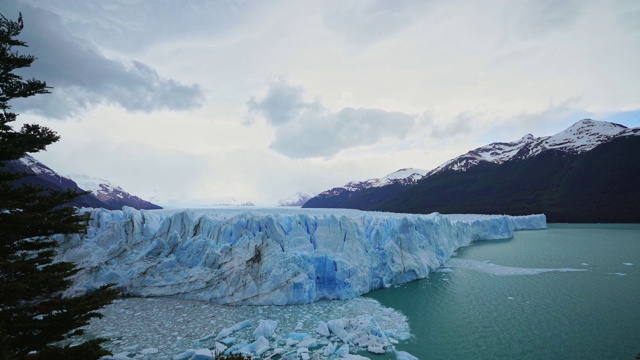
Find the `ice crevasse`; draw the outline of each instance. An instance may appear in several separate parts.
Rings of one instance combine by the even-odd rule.
[[[436,213],[425,215],[401,214],[330,209],[256,210],[251,211],[230,209],[141,211],[126,207],[121,210],[83,209],[91,218],[87,234],[60,237],[59,259],[76,263],[82,269],[75,277],[71,292],[83,292],[111,282],[120,286],[128,296],[168,296],[226,304],[271,305],[304,304],[323,299],[346,299],[358,296],[373,290],[426,277],[448,260],[456,249],[473,241],[511,238],[515,230],[547,228],[545,215],[518,216],[444,215]]]

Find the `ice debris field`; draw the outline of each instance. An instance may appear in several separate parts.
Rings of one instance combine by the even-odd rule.
[[[382,306],[375,300],[363,298],[340,301],[321,301],[311,304],[292,306],[227,306],[205,302],[166,298],[143,299],[129,298],[116,301],[103,310],[104,318],[92,321],[86,330],[87,335],[112,339],[104,345],[115,354],[107,359],[212,359],[213,352],[226,353],[238,353],[258,358],[303,359],[362,358],[352,353],[387,353],[411,360],[410,355],[393,349],[395,344],[409,338],[409,328],[406,317],[396,310]]]
[[[122,299],[105,308],[105,319],[93,321],[86,334],[111,338],[106,346],[115,353],[114,359],[147,358],[190,359],[211,359],[214,352],[239,353],[258,358],[303,359],[318,358],[363,358],[356,352],[393,353],[397,359],[415,359],[412,355],[393,349],[395,344],[410,337],[407,319],[394,309],[385,308],[375,301],[356,297],[372,290],[424,278],[442,266],[458,248],[474,241],[512,238],[514,230],[547,228],[545,215],[518,216],[454,215],[413,215],[329,209],[272,209],[266,210],[229,209],[140,211],[125,207],[120,211],[85,209],[91,218],[87,234],[60,237],[59,259],[76,263],[80,268],[70,293],[87,291],[109,283],[120,285],[126,296],[164,298],[160,299]],[[300,305],[296,306],[225,306],[219,305]],[[207,302],[184,301],[178,299],[203,300]]]

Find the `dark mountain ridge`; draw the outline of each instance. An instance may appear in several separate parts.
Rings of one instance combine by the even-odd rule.
[[[640,222],[640,128],[629,129],[621,125],[584,119],[564,131],[553,136],[538,138],[528,135],[513,143],[495,143],[473,150],[434,169],[414,184],[397,188],[385,186],[373,189],[361,190],[325,198],[317,197],[308,201],[303,207],[337,207],[384,211],[415,213],[482,213],[520,215],[536,213],[545,213],[549,222]]]

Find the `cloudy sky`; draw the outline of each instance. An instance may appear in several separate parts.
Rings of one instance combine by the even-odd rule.
[[[36,157],[61,174],[83,174],[107,179],[142,197],[158,201],[208,204],[232,199],[267,204],[301,191],[315,193],[355,180],[379,177],[403,167],[430,169],[451,158],[490,142],[515,140],[528,133],[538,136],[555,134],[583,118],[613,121],[633,128],[640,124],[640,1],[575,0],[459,1],[336,1],[85,0],[1,0],[0,12],[13,20],[22,11],[26,28],[20,36],[39,59],[23,74],[43,80],[54,88],[52,94],[12,102],[22,122],[36,122],[53,128],[63,139]]]

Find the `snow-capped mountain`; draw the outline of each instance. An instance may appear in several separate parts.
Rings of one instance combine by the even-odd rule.
[[[161,209],[161,207],[159,206],[144,200],[123,190],[120,186],[115,185],[106,180],[98,178],[91,177],[84,175],[73,174],[73,175],[68,176],[77,183],[80,188],[90,192],[101,201],[109,205],[114,208],[119,209],[123,206],[128,206],[140,209]]]
[[[444,163],[431,171],[411,168],[401,169],[384,177],[350,182],[340,187],[333,188],[318,194],[322,196],[334,196],[344,191],[357,191],[370,188],[387,186],[391,184],[412,185],[421,179],[446,170],[464,171],[483,162],[499,164],[515,159],[525,159],[551,149],[559,150],[571,154],[576,154],[591,150],[598,145],[620,136],[634,135],[640,133],[640,128],[630,129],[622,125],[603,121],[584,119],[576,123],[567,129],[552,136],[535,137],[529,133],[518,140],[511,142],[497,142],[477,148]]]
[[[603,121],[584,119],[576,123],[567,129],[551,136],[535,137],[529,133],[517,141],[507,143],[499,142],[480,147],[448,161],[428,173],[427,177],[445,170],[464,171],[483,162],[501,164],[510,160],[530,158],[547,150],[558,150],[570,154],[578,154],[591,150],[597,146],[619,136],[631,135],[640,131],[638,128],[630,129],[622,125]]]
[[[375,178],[362,181],[352,181],[340,187],[333,188],[316,195],[320,197],[334,196],[346,191],[352,192],[372,188],[382,187],[394,184],[401,185],[413,185],[427,174],[426,170],[411,168],[404,168],[389,174],[381,178]]]
[[[314,196],[311,195],[306,193],[301,192],[297,192],[297,193],[289,197],[279,200],[277,203],[278,206],[302,206],[307,201]]]
[[[83,195],[71,202],[70,205],[80,207],[90,207],[112,209],[120,209],[124,206],[128,206],[140,209],[158,209],[162,208],[128,193],[121,188],[101,179],[94,179],[84,176],[76,176],[77,182],[71,179],[60,175],[50,168],[34,158],[30,155],[26,154],[20,159],[15,161],[6,162],[6,169],[12,172],[31,174],[18,182],[31,184],[54,190],[72,190],[78,192],[87,191],[91,191],[91,194]]]
[[[640,179],[640,128],[630,128],[614,123],[585,119],[552,136],[535,137],[529,134],[513,142],[498,142],[477,148],[446,162],[422,176],[418,173],[408,180],[409,186],[395,186],[401,175],[390,181],[388,186],[371,187],[385,182],[377,179],[350,183],[345,186],[328,190],[309,200],[303,207],[312,208],[350,208],[366,210],[424,213],[436,211],[446,213],[501,213],[513,215],[545,212],[553,221],[568,222],[636,222],[640,220],[640,191],[637,185]]]

